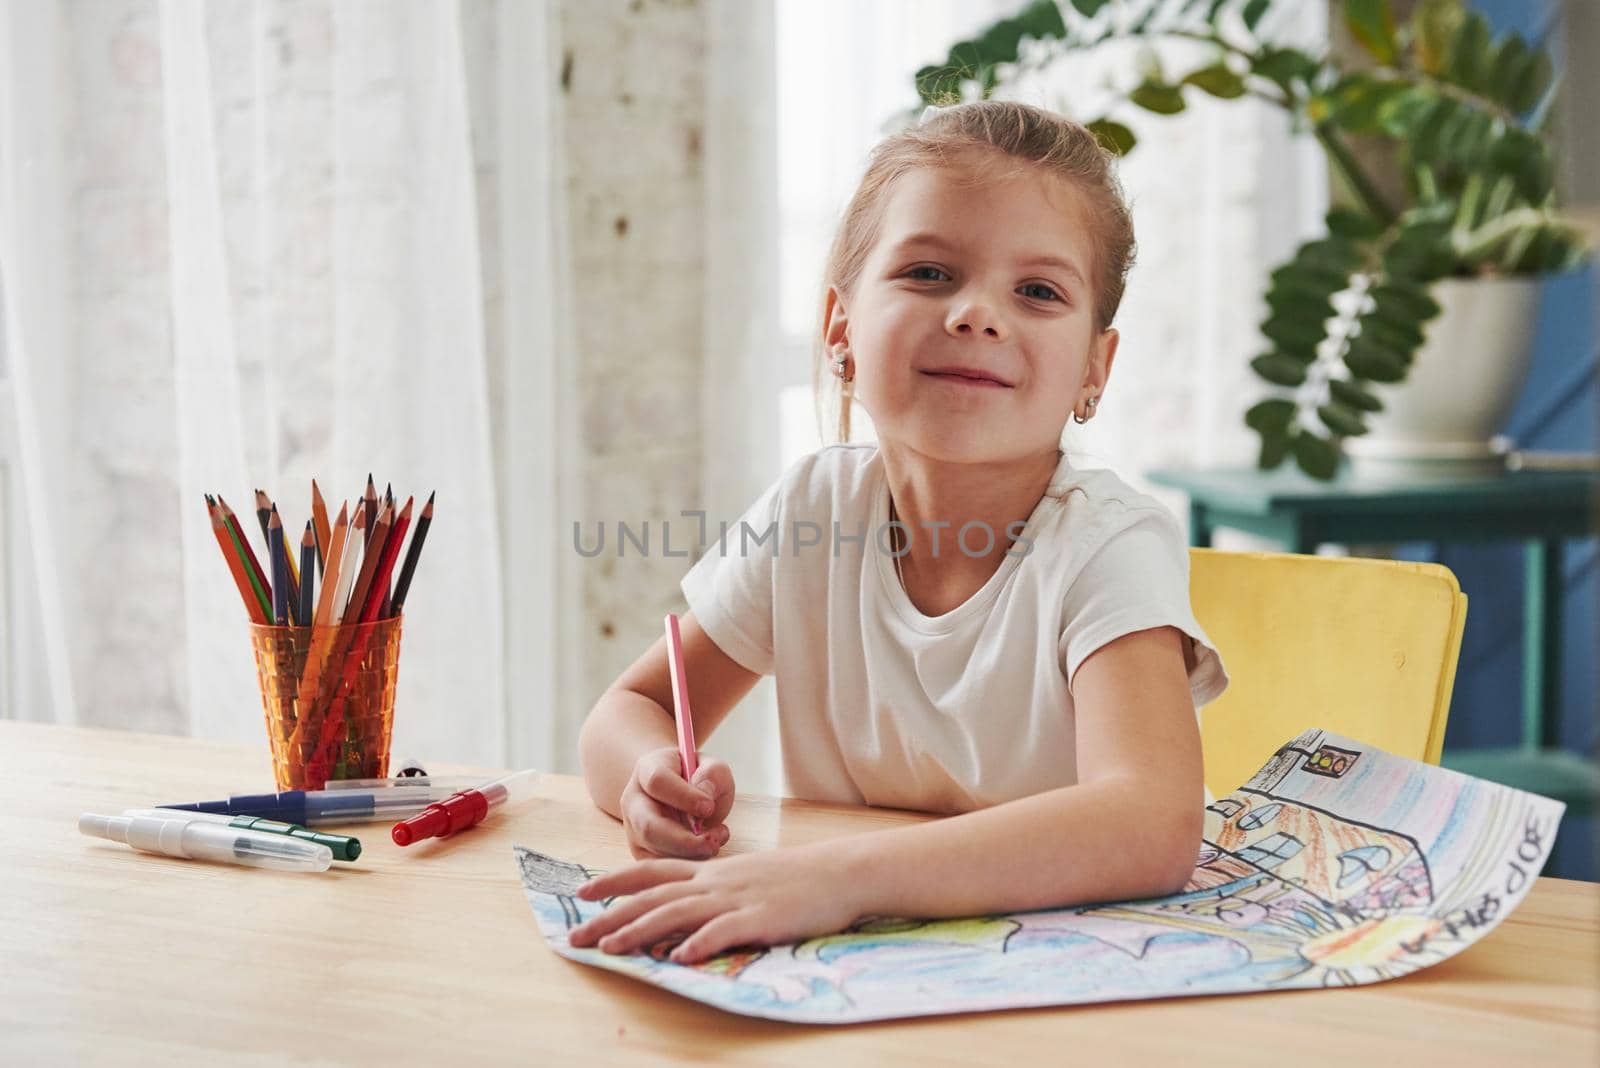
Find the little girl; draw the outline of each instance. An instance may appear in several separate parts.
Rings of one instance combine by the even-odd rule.
[[[1202,828],[1203,784],[1196,708],[1223,692],[1227,675],[1188,605],[1188,553],[1172,515],[1108,471],[1073,468],[1060,449],[1067,417],[1086,423],[1101,404],[1118,345],[1112,324],[1133,252],[1132,224],[1106,153],[1082,126],[1030,105],[986,100],[937,110],[878,146],[843,218],[827,263],[818,352],[840,384],[839,435],[847,441],[852,401],[869,411],[879,444],[826,447],[793,465],[686,574],[682,638],[696,737],[705,740],[763,673],[774,673],[789,791],[805,799],[938,811],[949,818],[820,843],[710,860],[728,840],[735,779],[726,763],[706,757],[691,782],[680,776],[664,638],[621,675],[588,715],[579,745],[593,801],[624,824],[637,863],[585,883],[581,897],[622,900],[570,932],[571,944],[624,953],[683,934],[670,959],[692,964],[736,945],[779,943],[837,931],[866,916],[961,917],[1157,895],[1179,890],[1193,870]]]

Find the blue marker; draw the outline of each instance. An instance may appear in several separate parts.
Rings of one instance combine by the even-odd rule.
[[[397,786],[375,791],[343,789],[316,791],[294,791],[249,795],[236,795],[224,800],[163,805],[159,807],[177,810],[254,817],[307,826],[326,824],[399,820],[419,812],[429,805],[446,799],[456,791],[444,786]]]

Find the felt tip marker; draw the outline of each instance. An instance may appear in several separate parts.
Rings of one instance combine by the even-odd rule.
[[[347,862],[355,861],[361,854],[361,842],[355,837],[316,831],[289,823],[255,817],[154,808],[150,809],[128,809],[123,812],[123,816],[206,822],[211,824],[265,833],[282,835],[327,846],[331,851],[335,860]]]
[[[164,805],[160,807],[184,811],[212,812],[235,816],[251,816],[304,826],[349,822],[363,822],[404,818],[450,796],[451,790],[435,786],[400,786],[368,790],[294,791],[254,795],[236,795],[225,800]]]
[[[451,792],[469,788],[479,788],[494,780],[481,776],[419,776],[338,780],[329,779],[323,784],[322,793],[350,790],[363,790],[367,792],[377,792],[397,788],[429,787]]]
[[[138,850],[191,859],[199,859],[286,871],[325,871],[331,866],[332,852],[327,846],[281,835],[264,833],[197,821],[129,816],[108,816],[85,813],[80,816],[79,829],[82,834],[124,843]]]
[[[483,820],[492,809],[512,800],[520,800],[531,792],[538,779],[538,771],[528,770],[513,774],[478,788],[462,790],[439,802],[431,804],[416,815],[394,825],[390,835],[396,844],[403,847],[426,838],[445,837],[475,825]]]

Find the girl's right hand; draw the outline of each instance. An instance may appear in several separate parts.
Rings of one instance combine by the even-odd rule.
[[[702,757],[692,782],[683,779],[677,747],[664,747],[641,755],[620,798],[620,811],[630,849],[635,859],[662,857],[705,859],[714,856],[727,841],[730,834],[724,822],[734,802],[734,780],[728,764],[714,757]],[[700,820],[701,834],[696,835],[687,827],[690,817]]]

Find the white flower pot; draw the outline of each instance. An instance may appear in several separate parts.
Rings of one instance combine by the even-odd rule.
[[[1452,473],[1501,468],[1512,442],[1496,435],[1519,397],[1530,367],[1541,285],[1539,277],[1448,279],[1436,283],[1428,290],[1442,312],[1425,326],[1424,341],[1404,382],[1379,388],[1384,410],[1366,417],[1370,433],[1343,442],[1353,468],[1364,473]]]

